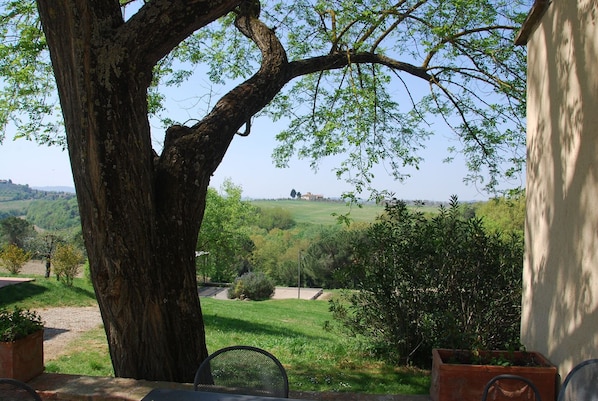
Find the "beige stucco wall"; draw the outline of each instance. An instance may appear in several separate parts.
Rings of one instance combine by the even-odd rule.
[[[528,98],[526,254],[524,264],[524,281],[522,311],[522,341],[528,350],[539,350],[558,366],[562,377],[578,362],[593,357],[598,359],[598,0],[554,0],[528,41]]]

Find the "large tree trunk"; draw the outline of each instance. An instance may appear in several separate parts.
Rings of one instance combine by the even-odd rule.
[[[116,376],[173,381],[191,381],[199,364],[207,355],[204,328],[197,290],[194,259],[194,252],[210,177],[229,144],[224,140],[203,152],[187,156],[165,144],[165,157],[160,159],[153,153],[148,120],[146,92],[151,79],[152,63],[143,64],[145,55],[139,55],[114,38],[118,27],[123,24],[118,1],[91,1],[39,0],[38,7],[50,49],[65,121],[68,145],[93,283],[104,323]],[[174,138],[180,133],[173,127],[170,137]],[[102,41],[109,36],[113,42]]]
[[[148,1],[137,14],[127,22],[123,21],[118,0],[37,0],[38,8],[50,51],[65,122],[68,146],[92,277],[108,339],[110,352],[116,376],[171,381],[191,381],[198,366],[207,355],[203,322],[197,291],[194,256],[209,180],[221,160],[237,130],[272,99],[289,79],[285,52],[270,30],[258,21],[251,8],[241,7],[236,26],[262,48],[262,68],[251,78],[224,96],[201,122],[192,127],[174,126],[167,130],[161,155],[153,152],[147,113],[147,93],[153,66],[186,36],[234,8],[241,0]]]

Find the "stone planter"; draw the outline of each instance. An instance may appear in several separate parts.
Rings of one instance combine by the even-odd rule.
[[[44,369],[43,352],[43,329],[21,339],[11,342],[0,342],[0,377],[11,378],[26,382],[42,373]]]
[[[431,378],[430,396],[433,401],[480,401],[485,386],[493,377],[503,374],[512,374],[525,377],[532,381],[539,391],[542,401],[555,401],[557,369],[541,354],[534,352],[482,351],[480,355],[487,359],[513,360],[514,366],[481,365],[459,362],[472,354],[468,351],[464,350],[440,349],[433,349],[433,364]],[[515,366],[524,360],[534,360],[534,366]]]

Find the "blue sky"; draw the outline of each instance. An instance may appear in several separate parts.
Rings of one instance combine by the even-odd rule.
[[[307,160],[291,160],[289,168],[275,168],[271,155],[275,145],[275,135],[286,127],[263,119],[254,122],[249,137],[236,137],[222,163],[212,178],[211,186],[218,189],[227,178],[235,184],[241,186],[245,197],[274,199],[288,197],[292,188],[303,193],[310,192],[332,198],[352,189],[346,182],[337,179],[333,169],[339,164],[338,159],[324,160],[316,173],[311,169]],[[462,181],[467,174],[464,160],[458,156],[449,164],[442,162],[448,155],[447,148],[454,144],[454,137],[445,124],[438,124],[435,135],[427,142],[427,148],[420,154],[424,159],[419,170],[405,170],[412,176],[403,182],[394,181],[381,165],[375,172],[374,188],[394,193],[397,198],[408,200],[424,200],[447,201],[454,193],[462,201],[480,201],[488,199],[488,194],[473,185],[467,185]],[[56,186],[73,186],[73,182],[68,155],[59,148],[43,146],[24,140],[13,141],[9,128],[4,142],[0,147],[0,179],[11,179],[14,183],[27,184],[33,187]],[[168,88],[165,93],[167,100],[167,116],[182,122],[205,114],[199,105],[202,94],[211,93],[211,97],[219,95],[209,87],[203,68],[198,66],[194,78],[180,89]],[[155,127],[154,138],[163,137],[163,130]],[[509,183],[510,188],[524,185],[524,181]],[[365,199],[370,194],[361,194]],[[427,86],[421,88],[426,91]]]
[[[339,165],[339,159],[329,159],[322,162],[317,172],[312,170],[307,160],[291,160],[289,168],[276,168],[271,157],[275,144],[275,135],[287,126],[261,118],[253,122],[249,137],[236,136],[223,161],[212,178],[211,185],[218,190],[226,178],[243,188],[243,197],[258,199],[275,199],[288,197],[292,189],[304,193],[311,192],[329,198],[339,197],[352,189],[346,182],[337,179],[333,169]],[[404,171],[412,176],[403,182],[394,181],[382,165],[375,170],[374,187],[379,190],[387,190],[400,199],[446,201],[454,194],[462,201],[484,201],[490,196],[474,185],[466,185],[463,180],[467,173],[464,160],[457,155],[452,163],[442,162],[449,155],[447,149],[451,144],[459,148],[454,136],[443,122],[434,126],[436,133],[426,144],[426,149],[420,154],[424,159],[419,170],[409,169]],[[33,187],[58,186],[74,186],[67,152],[57,147],[41,146],[33,142],[22,139],[12,141],[13,134],[9,128],[4,142],[0,147],[0,179],[9,179],[18,184],[27,184]],[[205,114],[201,110],[195,90],[203,87],[201,74],[193,84],[185,85],[185,91],[167,89],[166,115],[175,120],[183,122]],[[158,127],[159,123],[152,121],[153,137],[160,141],[163,137],[163,129]],[[523,186],[525,182],[512,182],[509,187]],[[360,196],[366,198],[370,195],[366,193]]]
[[[212,179],[211,186],[218,189],[227,178],[243,188],[243,196],[251,198],[287,198],[292,188],[303,193],[310,192],[324,195],[326,197],[337,197],[352,188],[345,183],[338,180],[332,170],[336,165],[334,160],[324,161],[316,173],[311,169],[308,161],[292,160],[289,168],[275,168],[271,156],[275,143],[274,137],[280,128],[266,120],[254,125],[250,137],[236,137],[222,163]],[[418,171],[412,169],[412,176],[403,183],[394,181],[382,168],[377,169],[375,185],[381,189],[387,189],[395,193],[398,198],[410,200],[419,199],[445,201],[454,193],[463,201],[487,199],[488,195],[477,188],[463,183],[466,171],[463,161],[458,159],[449,164],[441,162],[447,155],[446,149],[451,137],[440,133],[431,139],[423,155],[425,160]],[[0,147],[0,179],[9,179],[18,184],[27,184],[34,187],[53,186],[74,186],[67,153],[56,147],[41,146],[23,139],[13,141],[9,132],[4,142]]]
[[[257,120],[252,127],[252,134],[248,137],[236,137],[222,163],[212,178],[211,186],[218,189],[225,179],[230,179],[233,183],[242,187],[244,196],[250,198],[288,198],[292,188],[303,193],[310,192],[333,198],[353,189],[346,183],[337,179],[333,169],[339,164],[338,159],[323,160],[317,172],[312,171],[307,160],[291,160],[289,168],[279,169],[274,167],[271,155],[275,145],[275,135],[286,127],[264,120]],[[381,165],[375,172],[374,188],[394,193],[397,198],[409,200],[427,200],[446,201],[453,193],[463,201],[487,200],[488,194],[471,184],[467,185],[462,181],[467,174],[464,160],[458,156],[449,164],[442,162],[448,156],[447,148],[452,145],[461,146],[451,142],[454,138],[445,125],[441,124],[435,127],[436,133],[427,143],[427,148],[420,154],[424,160],[418,169],[405,170],[411,177],[402,182],[394,181]],[[27,184],[34,187],[55,186],[74,186],[67,153],[58,148],[43,146],[24,140],[13,141],[9,127],[4,142],[0,147],[0,179],[10,179],[17,184]],[[193,68],[197,74],[181,88],[171,93],[167,90],[167,115],[175,120],[183,121],[203,115],[199,99],[218,95],[206,80],[206,67],[198,66]],[[426,93],[427,85],[414,79],[422,88],[411,93]],[[523,181],[507,183],[509,188],[526,185]],[[160,138],[162,129],[156,129],[154,137]],[[133,7],[126,10],[129,16],[137,10]],[[402,83],[397,83],[396,88],[402,87]],[[396,96],[404,96],[399,90]],[[370,194],[361,194],[364,198]],[[402,79],[410,80],[408,76]]]

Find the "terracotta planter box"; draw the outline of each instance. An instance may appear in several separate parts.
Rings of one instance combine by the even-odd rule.
[[[530,355],[539,366],[511,366],[477,365],[465,363],[460,363],[456,355],[463,356],[471,355],[469,351],[463,350],[441,349],[433,349],[433,364],[431,378],[430,396],[433,401],[480,401],[485,386],[493,377],[503,374],[512,374],[525,377],[532,381],[539,391],[542,401],[554,401],[555,399],[557,369],[541,354],[534,352],[520,352],[494,351],[480,352],[483,357],[523,360]]]
[[[22,339],[12,342],[0,342],[0,377],[11,378],[26,382],[42,373],[44,369],[43,356],[43,329]]]

